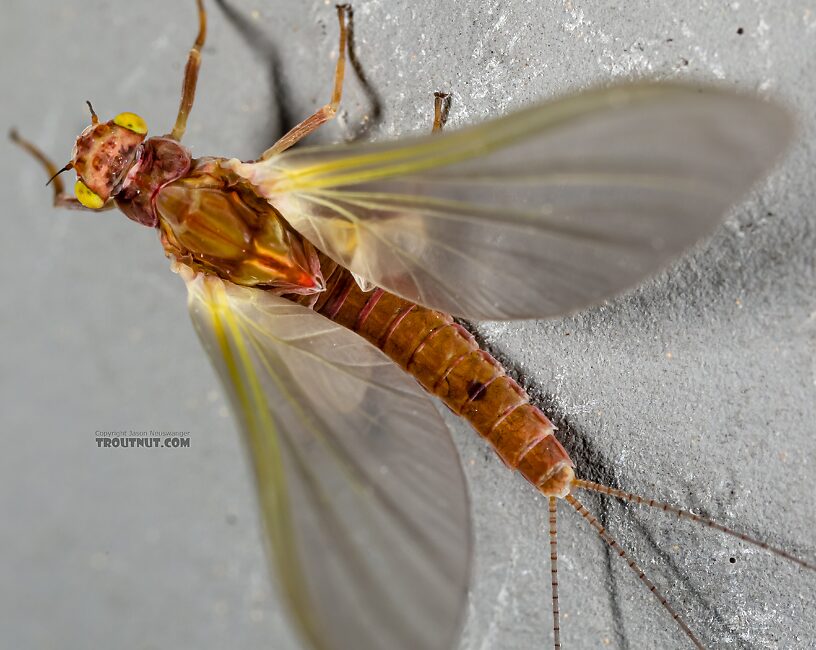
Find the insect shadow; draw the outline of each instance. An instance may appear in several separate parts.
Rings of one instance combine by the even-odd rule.
[[[554,397],[521,370],[518,364],[504,352],[496,348],[479,333],[474,324],[462,319],[456,319],[473,334],[480,346],[501,363],[507,373],[526,390],[532,402],[542,410],[558,428],[558,437],[575,463],[578,475],[589,480],[622,490],[628,489],[614,464],[595,442],[594,437],[574,422]],[[623,507],[634,530],[654,556],[658,558],[677,583],[681,583],[689,600],[694,600],[702,611],[711,612],[711,624],[738,641],[736,646],[745,650],[760,650],[760,646],[745,640],[740,631],[728,622],[728,615],[699,589],[673,556],[669,554],[657,540],[643,518],[626,505],[595,494],[588,494],[584,497],[593,501],[593,509],[603,527],[609,528],[613,512]],[[626,599],[620,592],[617,575],[612,566],[619,560],[609,546],[603,545],[603,570],[608,587],[608,599],[614,627],[615,647],[626,650],[638,647],[638,641],[629,641],[621,604]],[[687,485],[685,491],[695,512],[707,517],[713,515],[697,498],[692,485]],[[748,534],[768,540],[774,536],[751,529]],[[724,510],[724,505],[718,500],[715,505],[718,514]]]
[[[269,142],[275,142],[282,134],[287,132],[301,120],[293,114],[284,81],[278,48],[272,36],[226,0],[213,0],[228,21],[244,39],[248,46],[267,62],[270,88],[278,111],[271,111],[263,128],[263,140]],[[383,114],[382,102],[379,95],[370,82],[364,68],[357,55],[354,38],[354,25],[353,14],[349,8],[348,33],[348,61],[359,82],[368,105],[366,116],[355,125],[350,125],[350,140],[355,141],[363,138],[381,122]]]

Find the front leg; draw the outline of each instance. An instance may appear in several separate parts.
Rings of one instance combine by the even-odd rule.
[[[206,18],[206,12],[202,0],[196,0],[198,8],[199,20],[199,32],[192,48],[189,53],[185,71],[180,106],[175,125],[168,137],[177,141],[181,140],[185,132],[188,117],[193,105],[201,61],[201,50],[205,42],[207,25]]]
[[[116,205],[111,199],[101,209],[92,209],[81,204],[77,198],[65,192],[64,184],[59,176],[62,172],[71,169],[70,164],[60,169],[37,147],[32,143],[20,136],[16,130],[12,129],[9,134],[10,140],[26,151],[42,165],[50,179],[48,183],[53,185],[53,202],[54,206],[68,209],[95,212],[111,209]]]
[[[294,127],[261,156],[261,160],[265,160],[286,150],[314,131],[322,125],[335,117],[341,100],[345,67],[346,53],[348,46],[349,23],[352,19],[352,10],[350,4],[336,5],[340,30],[339,43],[339,52],[336,66],[333,91],[331,101],[311,116]]]

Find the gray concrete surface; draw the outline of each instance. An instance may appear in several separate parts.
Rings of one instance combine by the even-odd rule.
[[[352,79],[339,121],[321,131],[318,141],[340,141],[371,125],[365,137],[380,139],[428,129],[432,90],[453,90],[452,129],[552,95],[620,78],[705,79],[777,96],[796,110],[801,136],[782,167],[732,214],[713,239],[653,281],[621,299],[560,321],[478,325],[479,333],[554,415],[581,474],[685,505],[815,560],[813,477],[816,454],[816,305],[814,268],[816,172],[816,3],[773,0],[638,2],[487,0],[401,3],[356,0],[356,50],[383,108],[378,120],[359,84]],[[0,647],[18,649],[297,648],[268,584],[248,474],[221,391],[187,319],[182,282],[170,273],[154,233],[112,213],[89,216],[53,211],[40,169],[5,141],[0,144],[2,311],[0,418]],[[175,115],[184,58],[194,33],[193,1],[183,1],[5,0],[0,33],[0,127],[15,125],[60,161],[67,160],[74,137],[88,122],[83,101],[90,98],[103,117],[129,109],[143,115],[155,132],[169,128]],[[213,2],[199,94],[186,140],[196,153],[253,157],[273,141],[282,124],[306,115],[327,98],[336,41],[333,11],[328,0],[232,0],[230,6],[255,35],[247,39]],[[816,576],[732,540],[665,516],[588,498],[588,504],[628,547],[710,648],[806,648],[816,646]],[[545,648],[551,644],[545,502],[497,461],[463,423],[450,420],[471,488],[476,536],[475,570],[462,650]],[[687,648],[689,644],[649,595],[576,516],[561,508],[562,637],[567,648]],[[93,441],[96,429],[190,430],[192,448],[173,451],[100,450]]]

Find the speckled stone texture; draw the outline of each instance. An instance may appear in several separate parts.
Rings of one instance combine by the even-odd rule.
[[[323,143],[354,137],[381,139],[428,130],[434,89],[453,92],[452,129],[549,97],[617,79],[653,78],[712,81],[780,98],[798,115],[801,134],[783,165],[731,214],[713,238],[654,280],[618,300],[558,321],[478,324],[479,335],[552,415],[581,475],[684,505],[814,560],[816,551],[813,475],[816,456],[816,304],[814,268],[816,175],[816,4],[779,0],[641,2],[508,0],[405,3],[357,0],[356,51],[376,97],[365,94],[352,74],[340,118],[314,138]],[[154,233],[112,213],[89,215],[53,212],[41,169],[6,142],[0,144],[3,291],[0,410],[0,646],[7,648],[245,649],[298,647],[268,583],[249,476],[226,403],[186,315],[184,286],[169,270]],[[0,126],[15,126],[63,163],[74,139],[88,121],[84,100],[91,99],[102,117],[129,110],[143,115],[155,133],[169,129],[175,116],[184,62],[196,28],[193,1],[5,0],[0,28]],[[288,125],[327,101],[337,44],[333,5],[317,0],[230,0],[228,15],[213,2],[199,92],[185,141],[196,153],[255,157]],[[665,516],[590,497],[586,503],[631,551],[709,647],[810,649],[816,645],[816,576],[716,533]],[[551,645],[546,501],[501,464],[463,422],[450,418],[472,493],[476,548],[474,579],[461,650],[545,649]],[[563,640],[566,648],[686,648],[691,646],[657,603],[577,516],[560,507],[560,553]],[[190,430],[190,450],[97,450],[95,430]]]

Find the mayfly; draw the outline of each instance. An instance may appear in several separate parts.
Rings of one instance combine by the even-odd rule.
[[[634,561],[579,501],[576,491],[589,490],[662,509],[717,529],[811,569],[814,565],[687,511],[579,478],[550,421],[456,319],[550,318],[596,303],[636,284],[714,229],[723,213],[763,176],[791,138],[787,112],[759,98],[721,89],[645,82],[586,91],[455,132],[443,132],[447,98],[435,96],[432,134],[396,142],[289,150],[301,139],[334,117],[341,101],[351,8],[338,5],[340,45],[331,102],[287,133],[256,161],[193,157],[181,143],[193,102],[207,26],[203,0],[198,0],[199,31],[187,63],[177,121],[168,135],[150,138],[143,118],[128,112],[103,123],[89,104],[92,124],[77,138],[71,161],[60,170],[29,141],[11,135],[48,169],[56,206],[94,211],[118,207],[129,219],[157,230],[166,254],[187,285],[192,321],[230,396],[253,466],[269,553],[284,599],[308,648],[320,649],[448,650],[455,645],[467,598],[471,540],[466,488],[458,457],[430,393],[471,423],[507,465],[521,473],[549,502],[554,647],[560,648],[557,558],[557,500],[575,510],[628,564],[697,648],[702,642]],[[76,171],[73,197],[66,192],[59,173]]]

